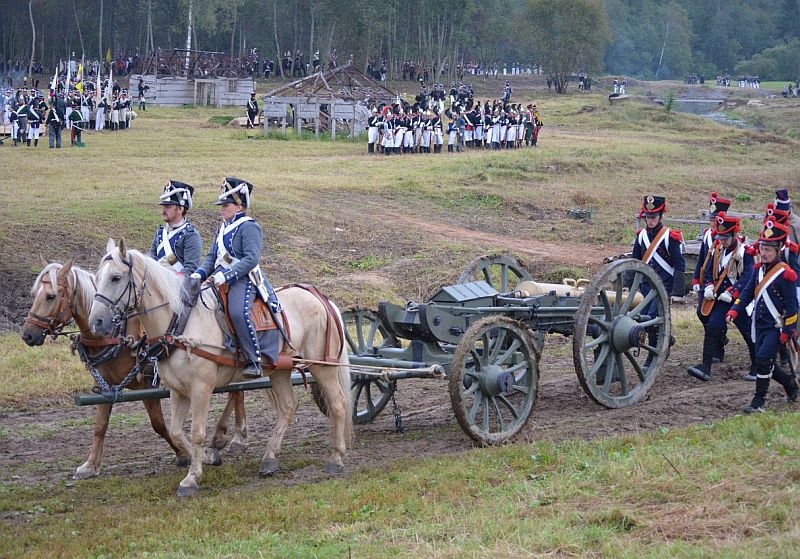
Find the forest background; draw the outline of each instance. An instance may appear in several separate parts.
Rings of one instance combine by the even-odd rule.
[[[547,64],[536,39],[569,20],[569,11],[588,6],[596,8],[599,21],[562,28],[559,42],[595,43],[599,37],[600,53],[583,61],[581,70],[650,79],[675,79],[692,72],[710,79],[723,73],[757,75],[763,80],[794,80],[800,73],[800,0],[556,0],[549,2],[521,0],[0,0],[0,60],[22,62],[26,69],[31,55],[48,69],[73,52],[79,57],[106,59],[109,49],[114,58],[139,51],[185,46],[190,8],[192,12],[192,49],[226,52],[245,57],[256,47],[262,59],[279,60],[282,52],[303,50],[307,64],[318,49],[324,65],[332,48],[337,50],[339,65],[351,57],[364,70],[370,57],[378,64],[385,57],[390,79],[399,79],[404,60],[455,68],[460,63],[511,65]],[[555,20],[542,18],[543,5],[555,8]]]

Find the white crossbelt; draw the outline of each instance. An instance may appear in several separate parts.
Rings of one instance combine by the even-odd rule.
[[[766,306],[775,321],[775,328],[783,328],[783,317],[778,311],[767,290],[770,285],[785,272],[785,268],[782,269],[769,278],[761,289],[759,294],[752,303],[754,309],[762,298]],[[756,337],[756,328],[755,319],[751,323],[751,338],[755,343]],[[764,278],[764,268],[760,267],[758,275],[758,281],[756,285],[760,285]]]
[[[243,216],[230,224],[219,229],[216,240],[217,250],[217,258],[214,266],[229,269],[241,260],[230,255],[224,244],[223,239],[226,234],[236,229],[243,223],[253,219],[249,216]],[[255,267],[249,271],[248,276],[253,283],[264,302],[268,302],[269,295],[258,262]],[[226,255],[229,260],[226,260]]]
[[[165,255],[164,258],[167,259],[174,254],[170,240],[176,235],[188,226],[188,221],[184,221],[182,224],[175,228],[168,231],[167,227],[163,227],[161,230],[161,235],[160,242],[157,248],[157,254],[163,250]],[[172,266],[177,272],[182,272],[184,267],[180,261],[177,260]]]
[[[654,249],[651,253],[649,258],[645,262],[645,264],[649,264],[650,260],[654,259],[669,275],[674,275],[674,267],[668,264],[658,252],[658,247],[654,247]],[[639,241],[643,246],[646,252],[650,247],[651,242],[647,234],[647,229],[642,229],[639,235]],[[668,229],[662,237],[660,243],[663,243],[666,249],[669,250],[669,239],[670,233]]]

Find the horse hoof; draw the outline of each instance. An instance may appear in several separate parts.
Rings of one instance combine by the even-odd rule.
[[[179,467],[188,467],[191,463],[191,458],[187,456],[182,456],[178,455],[180,456],[176,456],[176,465]]]
[[[236,442],[232,442],[229,446],[229,452],[234,454],[243,452],[246,448],[246,445],[241,443]]]
[[[85,480],[99,475],[99,470],[92,468],[85,468],[81,465],[76,471],[73,477],[74,480]]]
[[[268,459],[262,463],[259,471],[259,475],[263,477],[269,476],[277,472],[280,468],[278,459]]]
[[[228,443],[228,439],[214,439],[211,443],[210,448],[213,448],[217,450],[222,450],[226,447]]]
[[[184,486],[180,485],[177,492],[177,497],[192,497],[197,495],[199,489],[196,485]]]
[[[203,463],[204,465],[217,466],[222,465],[222,459],[218,450],[214,448],[205,448]]]
[[[344,466],[333,463],[327,463],[324,468],[324,473],[331,475],[340,474],[344,472]]]

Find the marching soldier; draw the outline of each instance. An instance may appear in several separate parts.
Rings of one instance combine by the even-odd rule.
[[[703,302],[698,313],[704,323],[705,332],[702,356],[702,363],[687,370],[688,374],[703,381],[709,381],[711,374],[711,367],[723,344],[722,340],[727,331],[726,316],[734,301],[750,279],[754,263],[753,257],[737,236],[740,229],[739,218],[725,216],[725,212],[720,212],[715,219],[714,237],[717,241],[711,251],[712,257],[708,259],[703,276]],[[751,323],[747,313],[742,313],[734,322],[747,344],[750,357],[750,373],[754,375],[755,365],[755,349],[750,335]]]
[[[752,303],[751,337],[755,345],[756,383],[755,394],[750,404],[743,411],[747,413],[763,412],[769,385],[772,378],[784,387],[788,401],[793,402],[797,399],[798,387],[794,372],[788,374],[779,367],[775,358],[782,346],[790,343],[795,344],[798,304],[796,286],[798,274],[780,259],[780,252],[788,236],[788,227],[769,219],[764,222],[764,226],[758,242],[758,253],[761,261],[757,264],[747,284],[726,316],[727,323],[733,322],[741,315],[746,314],[746,308]]]
[[[215,241],[202,264],[190,277],[203,281],[210,276],[216,286],[228,285],[228,313],[238,339],[238,348],[247,364],[243,371],[243,377],[256,378],[262,376],[262,355],[274,364],[277,360],[281,342],[281,334],[279,330],[256,332],[251,316],[252,306],[256,297],[261,297],[268,307],[274,319],[281,311],[276,294],[259,267],[263,236],[261,227],[246,213],[251,204],[253,185],[243,180],[229,177],[224,180],[216,205],[221,205],[220,211],[223,221],[217,231]]]
[[[258,104],[256,98],[256,93],[252,92],[249,99],[247,103],[247,128],[254,128],[254,127],[258,113]]]
[[[663,283],[671,302],[683,301],[684,292],[684,278],[685,262],[682,250],[683,238],[680,231],[672,231],[663,225],[663,215],[666,211],[666,199],[661,196],[648,195],[643,198],[640,216],[645,219],[646,227],[638,231],[633,244],[632,257],[638,259],[651,266],[659,276]],[[654,299],[641,313],[653,317],[658,315],[657,301]],[[658,326],[648,328],[649,345],[655,346],[658,334]],[[649,285],[642,285],[642,294],[646,295],[649,290]],[[644,366],[649,366],[654,354],[649,354]]]
[[[692,290],[697,296],[697,315],[703,326],[707,324],[709,318],[701,313],[702,304],[704,300],[703,291],[706,284],[705,270],[712,256],[712,250],[716,243],[715,237],[716,219],[719,213],[728,211],[732,201],[720,197],[717,192],[712,192],[709,199],[709,227],[703,232],[698,259],[692,278]],[[727,342],[727,337],[723,334],[719,349],[714,357],[714,361],[721,361],[724,355],[724,347]]]
[[[165,187],[159,202],[164,224],[159,226],[151,246],[149,255],[163,264],[172,267],[177,273],[192,274],[196,270],[200,262],[202,246],[202,241],[200,235],[186,217],[192,205],[193,186],[181,182],[170,180]]]
[[[443,128],[442,121],[437,108],[433,108],[433,117],[431,118],[430,125],[432,129],[432,134],[431,138],[434,148],[434,153],[441,153],[443,142]]]

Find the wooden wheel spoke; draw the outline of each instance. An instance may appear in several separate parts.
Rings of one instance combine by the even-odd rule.
[[[596,359],[589,374],[590,378],[595,378],[601,367],[608,356],[610,350],[610,346],[606,345],[602,347],[599,355]]]
[[[640,382],[644,382],[646,376],[641,366],[636,359],[629,350],[625,351],[625,355],[639,378]]]
[[[356,404],[359,400],[359,399],[364,387],[364,383],[360,382],[356,384],[355,393],[353,397],[353,400]]]
[[[617,315],[622,304],[623,274],[618,274],[615,279],[613,283],[613,290],[615,294],[615,301],[613,306],[614,314]]]
[[[502,348],[503,344],[506,340],[507,332],[505,329],[501,329],[498,334],[494,341],[494,344],[489,355],[489,360],[491,361],[495,358],[497,354]]]
[[[512,374],[522,369],[526,371],[529,368],[530,364],[527,360],[521,362],[503,370],[506,373]],[[515,381],[520,380],[514,374]]]
[[[605,394],[609,394],[615,371],[616,367],[616,361],[613,353],[609,352],[609,353],[606,357],[606,367],[604,380],[603,385],[603,391]]]
[[[626,375],[622,354],[616,354],[616,359],[617,367],[619,371],[619,377],[620,389],[623,396],[627,396],[628,394],[627,376]]]
[[[493,365],[494,364],[498,365],[503,363],[516,352],[519,348],[521,344],[520,340],[514,339],[509,347],[500,357],[493,361]]]
[[[624,303],[620,309],[620,314],[626,314],[628,311],[635,298],[636,293],[638,293],[642,277],[640,273],[636,272],[627,296]],[[621,297],[621,292],[618,292],[618,297]]]
[[[583,345],[583,351],[588,350],[602,344],[607,343],[609,339],[609,336],[606,332],[591,341]]]
[[[656,289],[651,289],[648,293],[643,299],[632,311],[628,312],[628,316],[636,316],[640,314],[652,301],[656,297],[657,293]]]
[[[358,315],[356,318],[356,331],[358,343],[358,347],[359,353],[363,352],[367,347],[365,342],[363,329],[364,323]]]
[[[374,343],[375,337],[378,332],[379,324],[376,322],[372,322],[371,325],[368,337],[367,336],[366,344],[365,348],[369,348],[370,349],[374,347]]]
[[[490,415],[489,414],[489,401],[488,397],[483,397],[481,401],[482,403],[481,409],[482,413],[482,430],[485,432],[489,432]]]
[[[367,384],[366,391],[366,402],[369,414],[372,415],[375,413],[375,405],[371,395],[371,391],[370,384]]]
[[[506,292],[508,285],[508,276],[509,266],[506,264],[502,264],[500,271],[500,287],[499,292]]]
[[[491,396],[491,401],[494,412],[497,417],[498,424],[500,433],[506,430],[505,422],[500,409],[497,402],[497,398]]]
[[[598,298],[601,302],[605,313],[605,317],[609,322],[613,321],[614,315],[609,301],[608,296],[605,290],[601,290],[599,294]]]
[[[464,389],[462,393],[463,397],[468,397],[472,395],[478,390],[480,386],[479,382],[475,381],[473,381],[469,388]]]
[[[519,392],[527,395],[531,392],[528,386],[515,384],[511,387],[513,391]]]
[[[588,317],[588,321],[606,330],[610,330],[610,322],[605,321],[595,315],[591,315]]]
[[[519,416],[519,411],[505,395],[501,394],[496,397],[511,413],[515,420],[520,418],[520,414]]]
[[[656,317],[649,320],[638,323],[640,327],[647,327],[661,324],[665,323],[663,317]]]
[[[469,417],[470,421],[474,424],[477,416],[478,410],[479,412],[483,399],[484,399],[483,394],[479,391],[477,391],[469,413]]]
[[[651,346],[647,344],[641,344],[641,348],[647,351],[657,357],[661,354],[661,350],[655,347]]]

